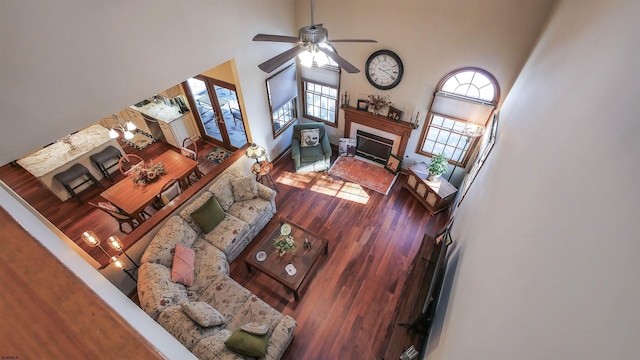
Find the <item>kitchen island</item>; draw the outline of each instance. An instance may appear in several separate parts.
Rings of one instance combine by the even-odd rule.
[[[115,147],[124,153],[120,145],[116,139],[110,139],[107,128],[96,124],[79,131],[55,142],[39,150],[18,159],[17,163],[29,172],[63,201],[69,198],[69,194],[61,184],[52,178],[57,174],[68,169],[76,163],[84,165],[96,179],[100,179],[104,176],[91,161],[90,156],[103,150],[110,145]],[[81,191],[85,188],[81,188],[77,191]]]

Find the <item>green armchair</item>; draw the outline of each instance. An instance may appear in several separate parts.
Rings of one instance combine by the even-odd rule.
[[[330,160],[332,152],[328,137],[325,131],[324,123],[314,122],[295,125],[293,126],[292,145],[292,157],[294,161],[294,169],[296,173],[309,172],[328,170],[330,167]],[[317,133],[312,129],[318,129]]]

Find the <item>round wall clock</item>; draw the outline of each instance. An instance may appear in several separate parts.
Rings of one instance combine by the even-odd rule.
[[[399,84],[403,75],[403,64],[399,56],[395,52],[388,50],[379,50],[370,55],[366,63],[365,73],[368,80],[374,87],[383,90],[387,90],[393,88]]]

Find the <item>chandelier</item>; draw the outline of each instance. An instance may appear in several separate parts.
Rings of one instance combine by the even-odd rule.
[[[134,137],[133,131],[137,129],[135,125],[131,120],[127,121],[123,126],[122,122],[118,118],[116,114],[112,115],[114,122],[109,131],[109,136],[113,139],[118,138],[119,134],[116,130],[116,128],[123,132],[124,138],[128,140]]]

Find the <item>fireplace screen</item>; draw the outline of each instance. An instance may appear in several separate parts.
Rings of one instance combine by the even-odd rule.
[[[391,153],[394,141],[390,139],[385,138],[359,130],[357,130],[356,137],[357,141],[356,150],[356,155],[363,157],[382,164],[385,164]]]

